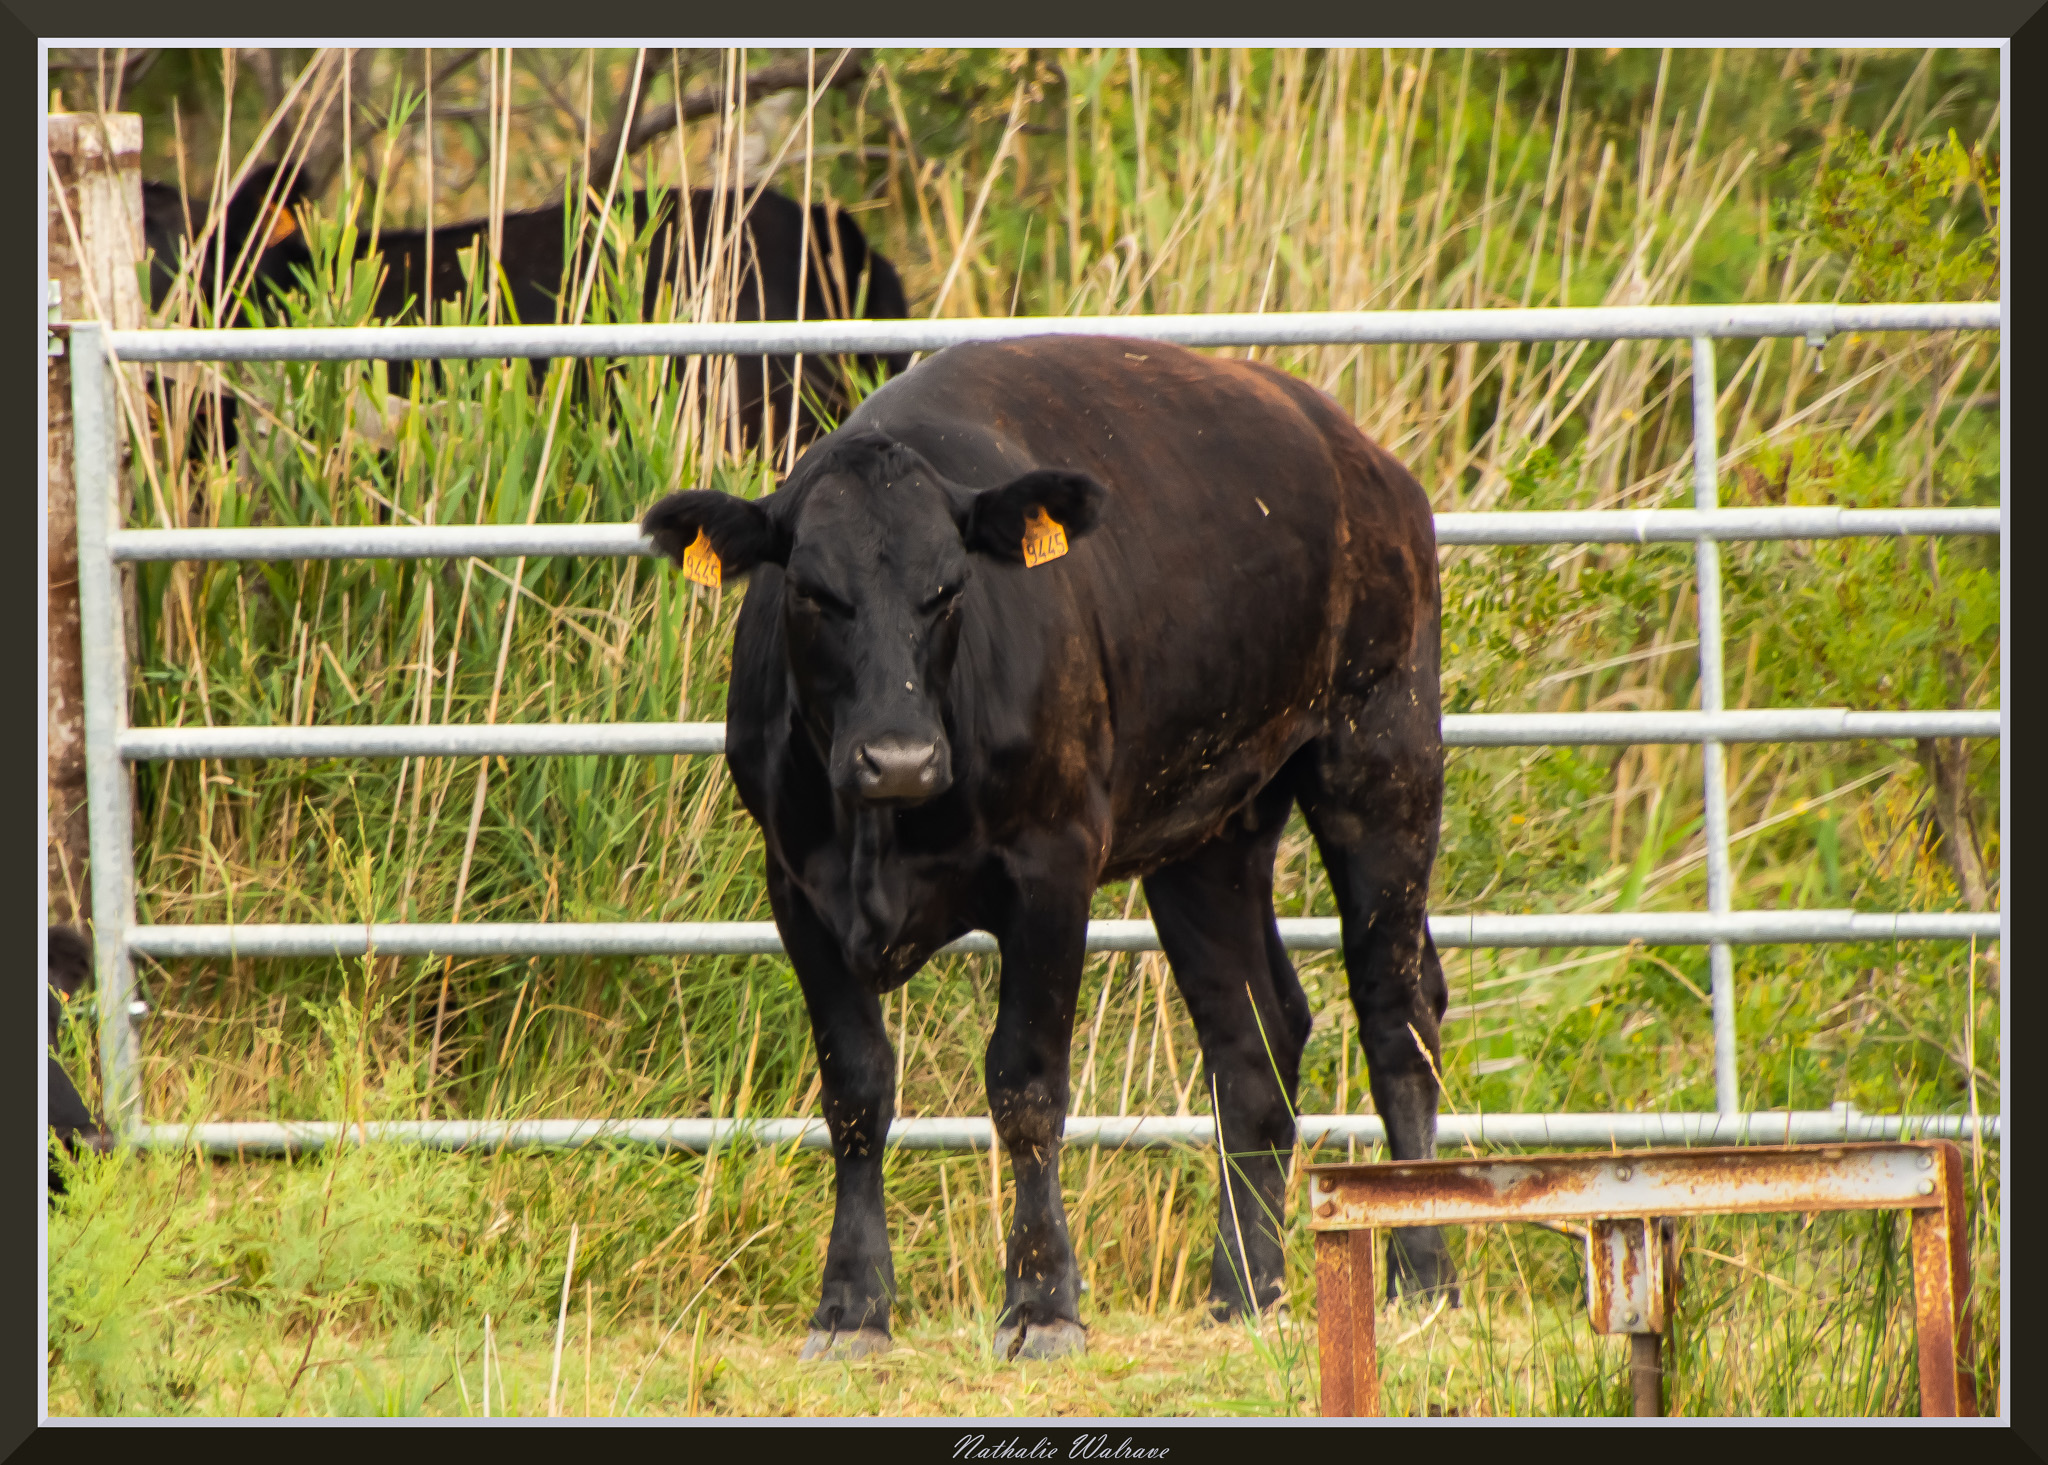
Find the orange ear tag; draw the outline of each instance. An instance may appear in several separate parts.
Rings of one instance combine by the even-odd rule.
[[[274,247],[289,238],[297,229],[296,222],[287,206],[279,205],[276,211],[271,228],[266,240],[266,247]]]
[[[1035,506],[1026,522],[1022,551],[1026,567],[1034,567],[1066,555],[1069,549],[1067,537],[1062,526],[1051,518],[1042,507]]]
[[[705,532],[700,526],[696,539],[685,549],[681,565],[684,575],[692,581],[716,589],[722,585],[722,563]]]

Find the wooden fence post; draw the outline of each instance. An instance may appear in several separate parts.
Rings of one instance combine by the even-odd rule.
[[[138,268],[144,256],[140,167],[142,120],[136,114],[51,114],[48,121],[48,278],[55,286],[60,320],[99,319],[120,330],[140,328],[146,318]],[[82,926],[90,919],[82,671],[79,636],[76,516],[69,352],[47,360],[48,440],[48,836],[49,920]]]

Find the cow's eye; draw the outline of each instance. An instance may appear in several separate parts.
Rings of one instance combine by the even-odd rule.
[[[926,614],[941,614],[954,608],[958,603],[963,587],[957,583],[948,583],[940,587],[924,604],[922,608]]]
[[[851,617],[853,613],[851,607],[839,598],[817,586],[800,584],[792,587],[794,596],[800,606],[808,610],[822,612],[841,617]]]

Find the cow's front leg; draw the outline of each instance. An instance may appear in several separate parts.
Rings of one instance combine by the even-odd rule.
[[[1078,1316],[1080,1280],[1067,1229],[1061,1189],[1059,1159],[1068,1099],[1072,1028],[1085,947],[1089,890],[1066,884],[1022,897],[1000,936],[1002,967],[997,1021],[986,1055],[986,1081],[994,1130],[1010,1157],[1015,1199],[1007,1250],[1005,1297],[995,1336],[995,1350],[1001,1358],[1049,1358],[1086,1351],[1086,1334]]]
[[[888,1349],[894,1274],[883,1197],[883,1147],[894,1107],[894,1060],[876,991],[848,969],[837,945],[804,897],[770,863],[769,886],[772,908],[805,997],[819,1061],[824,1112],[835,1159],[835,1207],[823,1277],[822,1296],[800,1356],[804,1359],[856,1358]]]

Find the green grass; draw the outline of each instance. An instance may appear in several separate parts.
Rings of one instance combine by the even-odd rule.
[[[571,1221],[580,1237],[565,1326],[559,1412],[567,1414],[1314,1415],[1314,1337],[1295,1319],[1215,1326],[1197,1310],[1198,1267],[1148,1269],[1143,1224],[1177,1187],[1184,1219],[1167,1221],[1166,1247],[1206,1251],[1215,1185],[1207,1156],[1125,1156],[1075,1164],[1075,1234],[1091,1281],[1088,1356],[1051,1365],[1005,1364],[989,1352],[1000,1263],[987,1224],[985,1160],[894,1156],[889,1163],[890,1216],[901,1286],[893,1353],[853,1365],[796,1362],[829,1217],[827,1163],[817,1154],[727,1153],[708,1175],[702,1161],[634,1153],[458,1156],[382,1146],[290,1162],[196,1165],[174,1153],[87,1160],[52,1228],[53,1412],[144,1414],[480,1414],[486,1320],[493,1336],[492,1413],[544,1414]],[[1702,1219],[1684,1231],[1685,1274],[1667,1360],[1667,1411],[1674,1415],[1889,1415],[1918,1411],[1909,1266],[1899,1217],[1873,1214]],[[1587,1327],[1580,1246],[1537,1228],[1497,1227],[1451,1233],[1465,1288],[1462,1309],[1383,1308],[1378,1325],[1387,1414],[1607,1415],[1628,1413],[1627,1343]],[[1977,1317],[1995,1317],[1996,1172],[1988,1166],[1973,1187]],[[1301,1318],[1310,1272],[1306,1230],[1290,1231],[1290,1315]],[[1995,1378],[1996,1344],[1980,1338],[1972,1361]]]
[[[1302,1329],[1203,1329],[1216,1182],[1205,1155],[1071,1153],[1065,1189],[1095,1333],[1087,1361],[1021,1369],[988,1359],[1009,1177],[980,1156],[891,1155],[887,1168],[904,1352],[856,1366],[796,1367],[829,1222],[829,1167],[814,1153],[446,1155],[393,1149],[275,1162],[126,1154],[87,1162],[51,1226],[51,1407],[59,1413],[455,1413],[479,1411],[484,1315],[503,1344],[493,1412],[543,1410],[570,1226],[580,1229],[562,1376],[603,1412],[1149,1413],[1313,1413],[1314,1351]],[[1928,138],[1978,108],[1971,58],[1681,56],[1625,96],[1585,57],[1559,127],[1560,72],[1528,57],[1144,55],[1136,105],[1125,59],[1077,52],[1020,116],[1050,119],[992,165],[1024,61],[890,56],[866,92],[821,110],[820,140],[885,146],[887,160],[832,160],[816,186],[856,198],[925,310],[947,288],[946,314],[1827,298],[1852,267],[1790,221],[1846,117]],[[767,958],[420,960],[143,963],[145,1111],[154,1120],[805,1114],[818,1110],[808,1026],[787,964]],[[136,771],[138,911],[147,922],[765,920],[759,840],[715,758],[141,764]],[[133,720],[139,724],[719,719],[736,601],[640,561],[138,566]],[[760,492],[767,470],[701,421],[724,367],[577,366],[578,392],[528,391],[525,364],[467,363],[414,379],[390,444],[365,439],[389,383],[378,365],[224,367],[262,421],[235,462],[143,453],[133,523],[617,522],[686,479]],[[1682,345],[1260,351],[1329,390],[1422,476],[1440,510],[1689,504],[1689,382]],[[1976,337],[1722,346],[1723,502],[1990,504],[1998,499],[1995,355]],[[1900,1235],[1869,1216],[1706,1221],[1693,1228],[1673,1366],[1674,1413],[1912,1413],[1917,1401]],[[1733,706],[1995,706],[1996,544],[1949,540],[1727,546],[1727,689]],[[2002,1093],[1995,948],[1879,943],[1739,950],[1737,1012],[1744,1106],[1995,1113]],[[1710,1109],[1714,1089],[1703,949],[1446,951],[1445,1106],[1454,1111]],[[1698,910],[1704,906],[1697,753],[1646,748],[1455,751],[1432,911]],[[1445,550],[1446,711],[1685,708],[1698,697],[1689,546]],[[1738,908],[1962,909],[1917,749],[1855,742],[1729,749]],[[1626,1348],[1587,1330],[1573,1248],[1549,1232],[1495,1227],[1456,1238],[1468,1305],[1432,1319],[1397,1308],[1380,1324],[1389,1412],[1620,1413]],[[1076,1113],[1204,1113],[1197,1043],[1160,958],[1091,960],[1074,1051]],[[906,1116],[979,1113],[993,962],[937,961],[887,1002]],[[1340,963],[1323,953],[1300,962],[1316,1021],[1303,1066],[1302,1111],[1370,1110]],[[329,212],[319,287],[290,307],[298,324],[360,324],[371,293]],[[1971,1221],[1979,1319],[1996,1317],[1996,1152],[1972,1160]],[[1321,868],[1298,821],[1278,859],[1281,914],[1334,914]],[[1997,869],[1997,745],[1976,745],[1968,773],[1985,860]],[[599,271],[590,319],[639,299],[636,247]],[[1291,1209],[1292,1306],[1308,1316],[1308,1240]],[[89,1001],[61,1049],[90,1087]],[[182,443],[190,381],[152,408]],[[1143,915],[1140,892],[1102,890],[1097,915]],[[1967,182],[1941,197],[1966,233],[1974,197]]]

